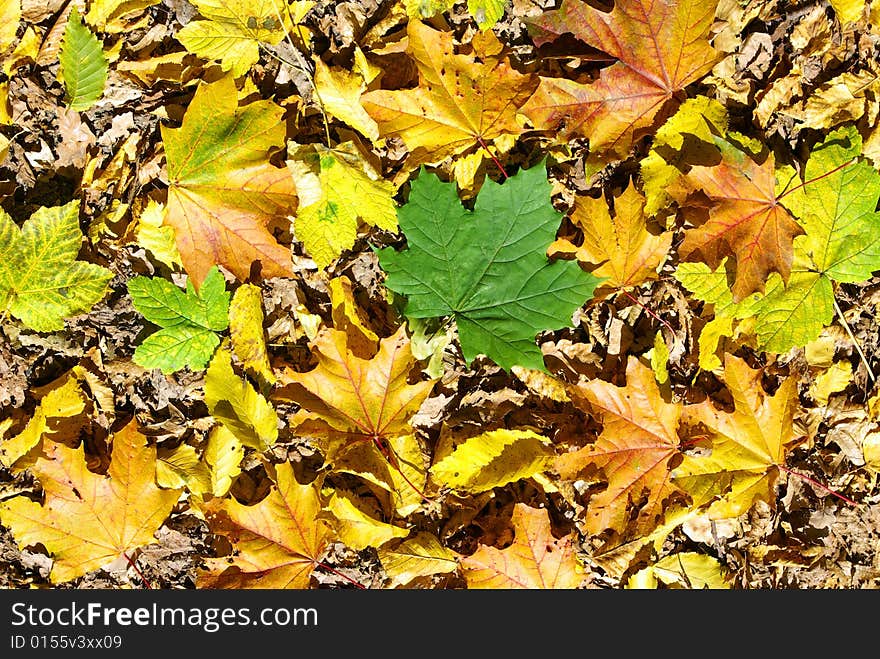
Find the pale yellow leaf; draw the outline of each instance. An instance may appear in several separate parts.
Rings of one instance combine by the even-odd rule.
[[[361,155],[353,143],[347,142],[329,150],[320,144],[300,145],[291,144],[288,148],[288,166],[295,182],[300,203],[294,223],[294,233],[319,268],[325,268],[344,251],[353,247],[358,233],[358,221],[389,231],[397,231],[397,206],[393,199],[396,189],[394,185],[382,179]]]
[[[809,389],[809,394],[814,401],[819,405],[824,406],[828,404],[828,400],[832,394],[843,391],[849,384],[852,380],[853,376],[852,366],[850,362],[845,361],[835,363],[830,367],[814,377]]]
[[[66,419],[77,419],[85,410],[84,395],[75,377],[68,377],[60,386],[48,392],[40,401],[39,405],[25,427],[18,435],[0,442],[0,464],[15,471],[31,466],[36,456],[31,456],[27,459],[23,459],[38,445],[43,438],[51,438],[62,430],[59,426]],[[73,422],[79,427],[78,421]]]
[[[260,287],[252,284],[242,284],[235,292],[230,303],[229,312],[229,326],[231,341],[235,355],[247,370],[269,384],[273,384],[276,380],[269,362],[263,325],[264,317],[262,302],[262,293]]]
[[[324,109],[338,119],[355,129],[374,142],[379,138],[378,125],[364,109],[360,102],[360,96],[366,89],[366,83],[360,74],[344,69],[328,67],[318,55],[313,57],[315,68],[314,81],[316,90]]]
[[[275,442],[278,436],[278,418],[275,411],[266,399],[249,384],[247,380],[236,375],[232,368],[231,354],[227,348],[219,347],[206,371],[204,390],[204,398],[210,413],[235,435],[242,444],[260,451],[265,450]]]
[[[390,587],[394,588],[405,585],[418,577],[452,572],[456,570],[458,566],[455,554],[450,550],[442,545],[437,537],[427,532],[419,532],[417,535],[395,546],[386,546],[378,549],[378,557],[386,573],[391,580]]]
[[[433,481],[440,485],[467,492],[476,493],[492,489],[520,479],[527,478],[544,471],[553,455],[548,439],[532,431],[497,429],[468,439],[431,467],[430,472]]]
[[[226,495],[234,479],[241,473],[240,464],[244,456],[244,447],[234,434],[220,424],[211,430],[203,458],[210,467],[211,489],[212,494],[217,497],[222,497]]]
[[[15,43],[17,30],[21,19],[21,7],[20,0],[0,0],[0,55]]]
[[[632,576],[626,585],[627,589],[656,589],[658,580],[671,588],[682,589],[731,589],[731,581],[728,573],[716,558],[694,552],[683,552],[667,556]]]
[[[157,449],[156,476],[156,481],[159,486],[165,488],[181,488],[186,487],[192,494],[203,494],[212,491],[211,475],[207,465],[201,461],[195,448],[186,444],[182,444],[172,450],[162,449]]]
[[[402,538],[408,536],[410,530],[379,521],[362,511],[356,502],[356,495],[336,489],[324,508],[333,518],[332,525],[340,541],[349,547],[358,551],[362,550],[368,547],[378,547],[395,538]]]
[[[135,241],[142,247],[150,251],[156,259],[171,269],[182,268],[182,262],[177,248],[174,230],[171,226],[163,224],[165,213],[165,206],[157,201],[150,199],[138,218],[135,233]]]

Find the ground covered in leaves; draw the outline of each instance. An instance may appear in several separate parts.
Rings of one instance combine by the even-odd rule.
[[[408,0],[200,0],[0,0],[0,588],[875,588],[880,586],[880,407],[877,315],[880,262],[880,8],[863,1],[685,0],[412,2]]]

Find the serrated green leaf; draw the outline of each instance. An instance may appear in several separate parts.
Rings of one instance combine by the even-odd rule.
[[[150,322],[163,328],[149,336],[135,349],[134,361],[145,368],[159,368],[166,374],[188,367],[194,370],[203,369],[219,343],[218,333],[226,329],[228,324],[229,293],[225,290],[225,279],[216,266],[211,269],[197,294],[188,279],[186,292],[163,278],[135,277],[128,282],[128,288],[135,308]]]
[[[765,296],[757,306],[756,329],[759,349],[780,353],[786,352],[793,347],[806,345],[810,341],[818,337],[823,327],[832,321],[834,314],[833,303],[834,295],[831,280],[811,269],[805,254],[796,239],[792,270],[788,284],[784,285],[780,277],[774,273],[768,281]]]
[[[79,201],[75,200],[63,206],[38,209],[20,228],[4,210],[0,208],[0,317],[8,313],[22,321],[28,327],[41,333],[64,329],[64,319],[87,311],[105,295],[114,273],[100,266],[76,260],[83,239],[78,220]]]
[[[836,282],[855,283],[868,279],[874,270],[880,268],[880,214],[875,212],[880,198],[880,173],[864,161],[853,161],[861,154],[862,140],[854,125],[829,132],[824,141],[812,151],[804,172],[805,184],[784,197],[781,202],[788,207],[804,227],[807,237],[804,246],[817,270]]]
[[[405,313],[409,318],[427,318],[452,315],[456,321],[463,355],[469,364],[482,352],[506,370],[515,365],[546,371],[541,352],[535,341],[537,332],[571,326],[573,312],[590,298],[599,279],[583,271],[576,262],[548,261],[546,247],[553,241],[563,216],[552,207],[544,164],[517,173],[502,185],[488,179],[478,194],[473,212],[462,207],[454,183],[446,183],[423,169],[413,183],[408,203],[399,210],[399,223],[407,238],[408,248],[399,252],[389,247],[378,251],[381,266],[388,274],[385,287],[407,297]]]
[[[247,380],[236,375],[232,368],[230,351],[224,347],[216,352],[206,372],[204,388],[204,399],[210,413],[226,427],[242,444],[260,451],[265,450],[275,442],[278,436],[278,418],[276,412],[266,399],[250,385]]]
[[[108,72],[108,62],[103,53],[101,41],[84,25],[75,5],[69,16],[59,54],[61,77],[66,90],[68,107],[76,111],[88,110],[103,94]]]

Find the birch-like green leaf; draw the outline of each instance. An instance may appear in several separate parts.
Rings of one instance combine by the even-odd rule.
[[[87,311],[104,296],[114,273],[100,266],[76,260],[83,237],[79,227],[78,216],[79,201],[75,200],[63,206],[38,209],[20,228],[4,210],[0,208],[0,319],[8,313],[20,320],[31,329],[42,332],[56,331],[64,328],[64,319]]]
[[[583,271],[575,261],[549,261],[545,250],[554,239],[563,216],[553,208],[544,165],[518,172],[502,185],[487,179],[478,195],[473,212],[462,206],[454,183],[443,183],[438,177],[423,170],[412,185],[408,203],[398,211],[399,224],[407,238],[408,248],[399,252],[389,247],[379,251],[380,266],[387,272],[386,287],[407,297],[405,313],[409,318],[427,318],[452,315],[456,320],[462,352],[469,364],[482,352],[508,371],[514,365],[546,371],[541,352],[535,340],[537,332],[571,326],[573,313],[590,298],[599,279]]]
[[[191,282],[187,280],[187,290],[183,291],[171,282],[160,278],[136,277],[127,283],[135,308],[150,322],[162,328],[148,337],[135,349],[134,361],[145,368],[160,368],[165,373],[170,373],[188,366],[194,370],[203,369],[219,343],[218,333],[226,329],[228,325],[229,294],[225,288],[225,279],[215,265],[209,272],[197,294]]]
[[[102,96],[108,75],[108,62],[103,53],[101,42],[83,23],[75,5],[69,16],[59,54],[61,77],[66,90],[68,107],[76,111],[88,110]]]

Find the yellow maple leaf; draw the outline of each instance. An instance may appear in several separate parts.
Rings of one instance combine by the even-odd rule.
[[[784,461],[786,447],[796,438],[793,423],[794,413],[798,405],[796,377],[785,378],[772,396],[765,392],[761,383],[762,370],[750,368],[743,359],[725,353],[724,380],[734,402],[734,412],[719,411],[707,400],[698,405],[688,406],[686,422],[692,425],[700,423],[708,429],[710,453],[706,455],[686,455],[682,463],[672,473],[675,484],[691,495],[693,507],[709,504],[708,514],[714,519],[735,517],[745,512],[760,499],[772,505],[774,488]]]
[[[626,386],[620,387],[601,380],[590,380],[569,388],[569,393],[575,403],[593,411],[602,421],[603,429],[596,442],[558,457],[553,464],[564,479],[573,479],[599,469],[608,486],[590,497],[585,525],[588,532],[597,534],[611,528],[625,537],[647,534],[663,522],[664,504],[679,491],[671,482],[670,463],[679,456],[678,424],[682,413],[682,404],[668,403],[662,398],[652,370],[631,355],[626,368]]]
[[[311,574],[333,536],[327,523],[319,518],[322,503],[315,483],[303,485],[296,481],[291,463],[282,463],[275,468],[275,485],[267,496],[256,505],[244,505],[231,498],[214,499],[204,504],[197,504],[213,533],[226,536],[235,551],[232,556],[206,559],[207,571],[197,577],[197,588],[277,588],[308,589]]]
[[[522,503],[517,503],[514,507],[512,518],[515,535],[513,544],[503,549],[482,545],[474,554],[462,558],[460,562],[469,589],[573,589],[578,587],[584,578],[584,571],[575,554],[574,538],[571,534],[558,539],[553,537],[548,510],[532,508]]]
[[[55,442],[44,445],[44,454],[30,467],[42,486],[46,498],[43,505],[21,496],[0,503],[0,521],[11,530],[21,548],[41,542],[55,559],[49,578],[54,584],[69,581],[154,541],[154,533],[169,515],[180,494],[180,489],[160,489],[155,483],[156,452],[132,422],[113,435],[111,460],[107,475],[96,474],[88,470],[83,447],[74,450]]]
[[[651,234],[646,228],[645,199],[631,182],[622,194],[614,199],[615,214],[613,218],[604,199],[585,196],[578,197],[570,217],[572,221],[583,233],[583,243],[577,248],[567,239],[559,239],[550,246],[548,253],[552,256],[558,253],[564,255],[572,254],[581,262],[590,267],[593,275],[605,279],[594,293],[594,297],[601,297],[623,289],[638,286],[645,282],[659,278],[657,270],[666,257],[674,232],[665,231],[658,235]]]
[[[423,163],[435,163],[506,134],[518,135],[524,130],[516,118],[516,113],[538,86],[537,76],[520,74],[510,66],[496,37],[490,32],[485,32],[479,44],[483,52],[482,58],[454,53],[453,33],[437,31],[418,20],[409,20],[407,28],[408,42],[407,51],[418,66],[420,85],[414,89],[369,91],[360,98],[364,108],[378,123],[381,137],[399,136],[411,153],[409,160],[411,167]]]

